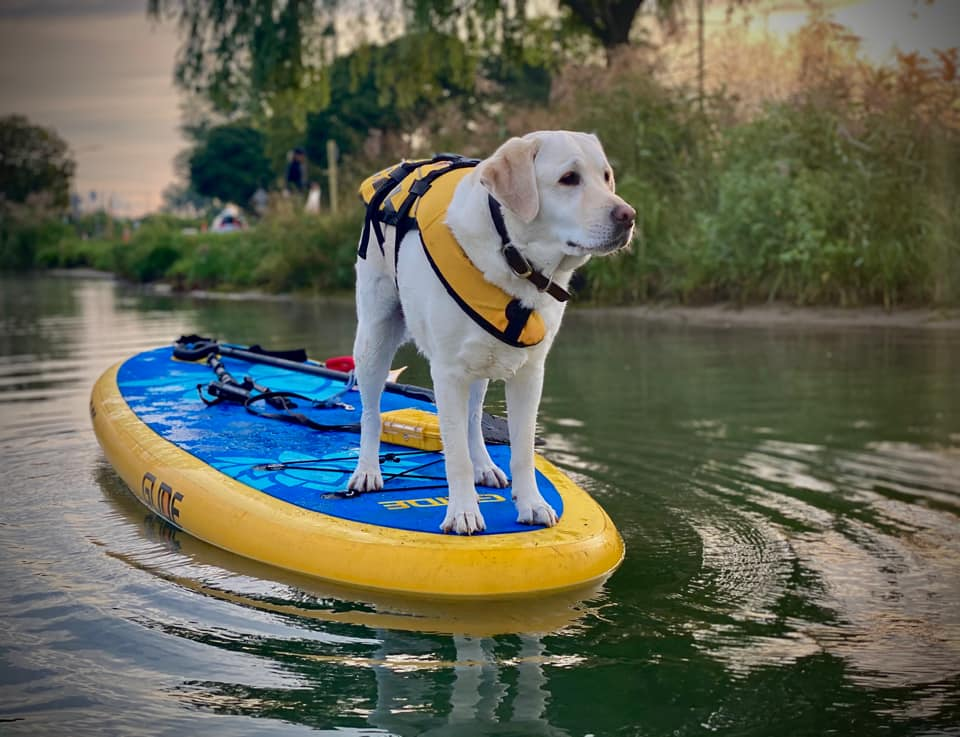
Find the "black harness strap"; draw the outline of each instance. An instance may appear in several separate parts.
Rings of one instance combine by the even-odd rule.
[[[459,157],[455,159],[448,159],[452,162],[447,167],[432,171],[413,183],[408,194],[397,213],[394,224],[397,228],[395,240],[394,266],[396,275],[400,248],[402,240],[409,230],[417,227],[416,218],[409,215],[414,203],[428,191],[435,180],[447,173],[458,169],[475,167],[479,164],[479,160]]]
[[[503,335],[511,342],[517,343],[530,316],[533,311],[532,309],[524,306],[519,299],[514,299],[506,306],[505,313],[508,323]]]
[[[385,239],[381,224],[399,226],[407,216],[412,205],[410,194],[403,202],[399,211],[394,210],[392,203],[388,198],[391,193],[411,174],[420,167],[445,161],[451,162],[451,166],[431,172],[422,179],[431,181],[447,171],[465,166],[475,166],[480,160],[469,159],[455,154],[438,154],[432,158],[399,163],[376,185],[376,189],[367,206],[365,221],[358,252],[359,257],[365,259],[369,237],[372,229],[383,254]],[[401,241],[402,235],[398,227],[397,242]],[[413,200],[422,195],[421,191]]]
[[[404,162],[393,168],[376,186],[376,191],[367,205],[365,221],[358,252],[359,257],[365,259],[369,237],[372,228],[382,252],[385,240],[380,223],[381,221],[380,209],[392,191],[411,173],[417,168],[426,164],[432,163],[433,159]]]

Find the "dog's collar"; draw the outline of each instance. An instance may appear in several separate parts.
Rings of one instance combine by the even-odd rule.
[[[536,286],[539,291],[548,293],[559,302],[566,302],[570,297],[569,292],[562,288],[533,266],[525,256],[513,245],[508,233],[502,212],[501,205],[493,196],[488,194],[489,209],[495,227],[501,239],[501,250],[508,265],[514,274],[529,281]]]

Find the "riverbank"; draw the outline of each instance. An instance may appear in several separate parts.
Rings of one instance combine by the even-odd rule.
[[[650,305],[610,308],[591,308],[601,313],[626,314],[648,321],[699,326],[736,327],[831,328],[895,328],[929,330],[952,330],[960,333],[960,309],[905,308],[888,311],[878,307],[837,308],[815,306],[801,307],[783,304],[756,305],[743,307],[727,304],[714,304],[704,306]]]
[[[631,316],[645,321],[678,325],[723,327],[844,328],[892,328],[922,330],[957,331],[960,335],[960,308],[904,308],[887,310],[877,307],[855,307],[849,308],[814,306],[801,307],[782,303],[740,306],[728,302],[694,306],[661,303],[613,307],[574,303],[570,307],[578,312]],[[200,289],[180,291],[165,283],[130,286],[151,295],[196,300],[218,300],[239,302],[256,301],[274,302],[315,301],[333,303],[353,303],[353,293],[343,291],[327,294],[287,293],[279,294],[256,290],[222,291]],[[77,269],[53,269],[42,273],[61,278],[108,279],[121,280],[109,272],[81,268]]]
[[[571,308],[581,313],[627,315],[645,321],[696,326],[735,327],[825,327],[848,328],[893,328],[960,331],[960,308],[903,308],[888,310],[876,306],[850,307],[797,306],[781,303],[742,306],[726,303],[693,306],[661,303],[611,307],[577,303],[575,296]],[[215,299],[236,301],[257,300],[275,301],[292,300],[317,300],[327,302],[354,302],[353,294],[345,292],[322,295],[292,294],[277,294],[255,291],[224,292],[201,290],[177,293],[168,285],[158,285],[147,288],[153,293],[170,295],[179,294],[194,299]]]

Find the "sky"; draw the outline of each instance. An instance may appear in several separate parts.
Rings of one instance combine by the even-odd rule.
[[[74,188],[86,198],[90,190],[99,192],[118,214],[136,214],[158,208],[162,190],[175,179],[173,157],[188,145],[179,132],[180,99],[173,83],[173,70],[178,41],[175,23],[157,24],[147,19],[146,0],[0,0],[0,115],[24,114],[35,124],[52,127],[69,143],[78,165]]]
[[[894,48],[905,52],[918,50],[929,54],[932,49],[945,49],[960,45],[960,0],[886,0],[863,0],[839,3],[830,11],[835,20],[848,27],[860,37],[863,52],[875,61],[889,61],[893,56]],[[794,0],[785,4],[795,8],[773,14],[766,22],[771,32],[793,32],[804,23],[807,15],[802,8],[805,3]]]
[[[179,132],[181,99],[173,83],[174,60],[179,43],[174,22],[156,23],[146,17],[146,0],[0,0],[0,116],[14,113],[25,114],[33,123],[54,128],[70,145],[78,166],[74,188],[85,197],[95,190],[117,215],[135,215],[158,208],[163,190],[175,180],[174,157],[188,145]],[[834,16],[862,37],[865,51],[876,60],[888,59],[893,48],[922,51],[960,45],[960,0],[860,0],[835,9]],[[777,13],[764,21],[771,30],[788,33],[803,22],[802,2],[783,3],[798,9]]]

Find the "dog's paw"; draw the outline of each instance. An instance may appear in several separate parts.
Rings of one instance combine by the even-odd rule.
[[[439,528],[444,532],[465,535],[471,535],[485,530],[485,523],[476,503],[461,509],[448,506],[447,513]]]
[[[518,513],[517,521],[519,524],[534,525],[540,525],[548,527],[556,526],[558,518],[554,509],[545,501],[541,498],[528,503],[516,502]]]
[[[480,486],[495,488],[505,488],[509,486],[510,482],[503,470],[491,461],[487,464],[475,464],[474,468],[475,472],[475,483]]]
[[[348,483],[348,489],[352,491],[363,492],[369,492],[381,490],[384,485],[381,472],[379,467],[372,467],[361,465],[357,466]]]

